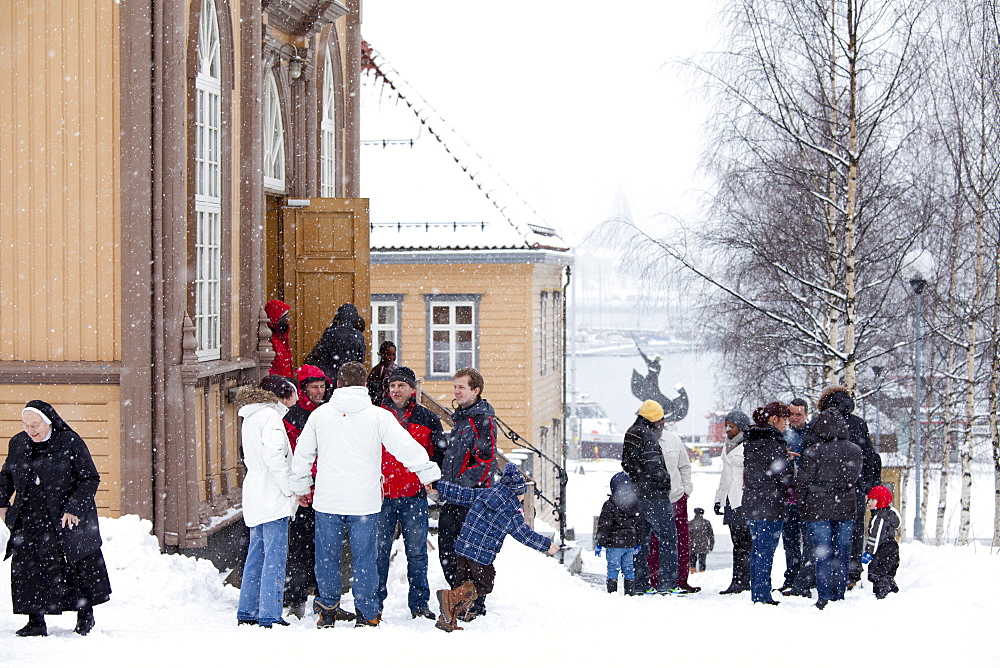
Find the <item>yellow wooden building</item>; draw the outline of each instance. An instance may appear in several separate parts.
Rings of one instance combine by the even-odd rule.
[[[152,520],[160,544],[182,550],[200,550],[239,518],[241,471],[233,389],[266,373],[272,355],[260,309],[268,298],[282,298],[293,306],[293,343],[299,350],[316,339],[341,302],[369,306],[367,201],[359,199],[359,124],[360,0],[151,0],[147,2],[36,0],[10,0],[0,3],[0,198],[0,419],[0,457],[20,424],[20,407],[35,397],[50,402],[88,442],[103,478],[97,501],[103,515],[134,513]]]

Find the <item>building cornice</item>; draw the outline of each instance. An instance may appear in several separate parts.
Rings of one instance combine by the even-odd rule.
[[[442,250],[371,250],[370,259],[371,265],[438,264],[550,264],[562,266],[573,266],[575,256],[570,252],[536,249]]]

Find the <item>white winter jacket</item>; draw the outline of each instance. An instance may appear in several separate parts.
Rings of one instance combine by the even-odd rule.
[[[676,502],[685,494],[691,495],[693,488],[691,473],[690,458],[686,449],[680,439],[675,433],[664,431],[661,435],[659,442],[667,470],[670,476],[671,484],[669,498],[672,504]]]
[[[739,508],[742,504],[744,473],[744,433],[737,434],[738,444],[730,449],[731,442],[728,438],[722,449],[723,468],[718,489],[715,496],[715,502],[725,505],[727,497],[732,508]]]
[[[294,516],[297,504],[296,498],[292,491],[290,476],[291,449],[282,420],[287,409],[284,405],[275,403],[254,403],[243,406],[238,413],[243,419],[242,430],[242,444],[247,474],[242,486],[244,523],[251,527],[282,518]]]
[[[322,513],[348,515],[368,515],[380,512],[382,499],[381,466],[383,447],[408,469],[416,474],[422,484],[428,484],[440,478],[440,467],[429,460],[426,450],[411,437],[390,411],[374,406],[364,385],[337,388],[329,401],[312,412],[298,439],[292,463],[292,489],[298,494],[307,494],[313,482],[311,472],[313,461],[317,462],[313,508]]]

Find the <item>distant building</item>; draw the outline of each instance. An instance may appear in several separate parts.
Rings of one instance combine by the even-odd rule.
[[[371,202],[371,289],[373,357],[381,340],[396,341],[400,360],[423,378],[423,391],[440,403],[451,407],[453,374],[459,367],[474,366],[484,374],[486,386],[484,394],[503,421],[549,457],[561,464],[564,452],[565,298],[573,257],[567,243],[511,192],[510,188],[375,52],[369,51],[363,85],[362,192]],[[558,497],[558,481],[552,468],[534,456],[530,472],[546,500]],[[500,437],[500,448],[510,452],[520,445]],[[542,506],[539,517],[552,523],[552,517]]]

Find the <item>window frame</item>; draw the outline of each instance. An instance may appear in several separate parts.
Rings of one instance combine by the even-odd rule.
[[[194,134],[194,262],[195,266],[193,319],[198,343],[196,354],[199,361],[219,360],[222,356],[222,319],[223,211],[223,172],[224,134],[221,36],[215,0],[202,0],[199,22],[199,34],[196,48],[197,66],[194,88],[195,101]]]
[[[425,347],[426,355],[426,368],[425,379],[430,380],[448,380],[453,378],[455,371],[466,366],[479,367],[480,327],[479,329],[481,294],[468,294],[425,294],[425,311],[426,333]],[[471,364],[467,365],[456,363],[457,350],[453,340],[449,349],[450,359],[450,370],[446,372],[434,372],[434,352],[433,345],[435,332],[444,330],[453,331],[464,331],[456,324],[452,324],[446,327],[435,326],[433,322],[433,307],[447,305],[452,307],[465,306],[472,306],[472,320],[471,327],[472,337]]]
[[[265,74],[262,95],[262,120],[263,164],[262,173],[265,190],[281,193],[286,192],[285,137],[280,90],[277,77],[272,69]]]
[[[548,327],[547,323],[548,311],[548,291],[541,291],[539,300],[540,308],[539,330],[540,354],[540,376],[546,376],[548,368],[548,343],[547,339],[548,335]]]
[[[322,103],[320,129],[320,183],[321,197],[330,198],[337,198],[337,156],[338,140],[336,106],[336,83],[334,72],[333,58],[329,43],[325,50],[323,76]]]
[[[380,326],[378,322],[377,311],[377,306],[392,306],[395,310],[396,321],[392,329],[392,336],[385,339],[394,341],[397,351],[397,362],[403,359],[401,338],[402,332],[402,312],[403,294],[371,294],[370,299],[371,310],[370,314],[371,346],[371,365],[373,366],[379,362],[378,350],[381,344],[379,337],[379,332],[390,331],[389,328]]]

